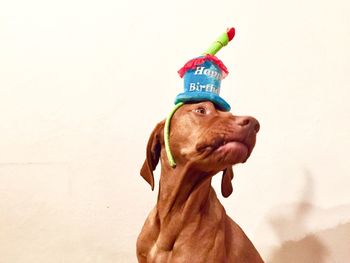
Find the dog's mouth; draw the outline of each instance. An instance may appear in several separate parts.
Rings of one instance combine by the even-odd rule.
[[[206,152],[209,155],[214,153],[223,154],[228,154],[234,152],[236,156],[240,156],[246,161],[250,155],[253,147],[247,140],[235,138],[227,139],[220,137],[213,139],[211,143],[205,143],[197,145],[196,150],[197,148],[197,151],[202,153]]]
[[[249,148],[245,142],[235,141],[225,141],[219,146],[214,148],[214,151],[222,151],[227,149],[236,148],[243,148],[247,150],[247,152]]]

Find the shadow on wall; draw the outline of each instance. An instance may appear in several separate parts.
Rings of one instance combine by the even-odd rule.
[[[350,223],[346,223],[333,228],[307,235],[307,236],[300,240],[294,241],[286,241],[277,249],[272,253],[271,259],[266,262],[273,263],[289,263],[293,262],[304,263],[346,263],[350,261]]]
[[[301,200],[294,209],[294,214],[291,216],[275,216],[270,219],[270,225],[275,232],[281,244],[280,246],[274,249],[267,262],[272,263],[317,263],[350,262],[350,223],[342,224],[335,227],[308,234],[310,232],[307,227],[310,213],[317,209],[312,204],[313,190],[313,181],[309,172],[306,172],[306,185]],[[334,209],[329,209],[325,212],[332,213]]]

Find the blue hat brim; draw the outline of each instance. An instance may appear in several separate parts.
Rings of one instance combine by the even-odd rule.
[[[219,110],[226,111],[230,111],[231,107],[230,106],[226,101],[216,94],[215,93],[207,92],[202,92],[204,91],[198,92],[195,91],[191,92],[179,93],[175,99],[175,104],[182,102],[187,103],[191,102],[210,101],[214,103]]]

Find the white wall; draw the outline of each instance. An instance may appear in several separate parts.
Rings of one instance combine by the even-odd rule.
[[[255,151],[247,164],[236,167],[233,196],[222,201],[230,216],[241,225],[268,262],[347,262],[350,257],[350,196],[349,191],[350,103],[350,3],[345,0],[323,1],[310,0],[283,1],[277,0],[257,1],[134,1],[26,1],[16,0],[0,2],[0,263],[75,262],[135,262],[135,241],[146,216],[155,203],[156,195],[138,174],[144,156],[147,139],[156,122],[164,118],[172,107],[174,98],[182,89],[182,81],[175,72],[189,59],[198,55],[228,26],[236,26],[237,34],[232,43],[218,54],[230,70],[230,75],[223,81],[221,95],[231,103],[233,113],[253,115],[260,120],[261,127]],[[219,189],[219,178],[214,178],[214,186]]]

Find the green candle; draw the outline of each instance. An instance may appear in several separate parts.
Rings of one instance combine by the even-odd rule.
[[[235,29],[233,28],[231,28],[227,30],[227,31],[220,35],[204,53],[205,54],[215,55],[221,48],[225,46],[231,41],[235,34]]]

